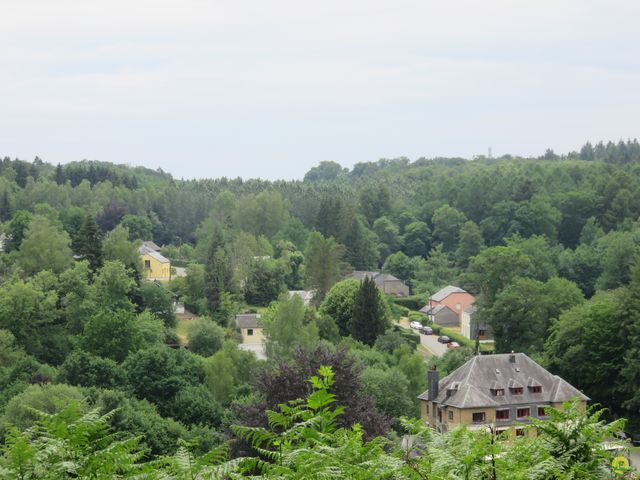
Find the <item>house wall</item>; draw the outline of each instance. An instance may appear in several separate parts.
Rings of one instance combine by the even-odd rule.
[[[389,281],[385,281],[383,285],[383,293],[391,295],[404,296],[409,296],[409,287],[399,280],[391,280]]]
[[[446,309],[444,309],[437,314],[433,316],[433,321],[439,325],[447,327],[452,326],[459,326],[459,317],[455,314],[456,313]]]
[[[263,327],[257,327],[252,329],[253,331],[253,335],[249,335],[247,331],[251,329],[243,328],[241,329],[242,341],[243,344],[264,344],[266,340],[263,331]]]
[[[476,334],[478,328],[484,330],[485,334],[479,336],[479,340],[489,340],[493,338],[489,325],[473,325],[472,329],[473,316],[468,312],[463,311],[461,317],[461,333],[467,338],[471,340],[475,340]]]
[[[143,265],[143,269],[144,275],[147,280],[169,281],[171,278],[171,268],[170,263],[164,263],[160,262],[156,259],[147,254],[142,254],[141,257]],[[146,267],[147,261],[149,262],[149,268]]]
[[[463,311],[475,302],[475,297],[468,293],[456,292],[458,293],[453,293],[448,296],[442,301],[438,302],[431,300],[429,302],[430,307],[434,307],[438,305],[446,305],[457,314],[460,320]]]
[[[469,339],[471,339],[471,315],[467,312],[463,311],[461,315],[461,331],[462,335]]]
[[[516,409],[529,407],[531,412],[531,417],[537,418],[537,408],[549,405],[544,403],[536,404],[507,405],[499,409],[507,408],[511,411],[509,420],[498,420],[496,417],[496,409],[492,407],[485,408],[463,409],[451,407],[442,407],[442,422],[438,422],[438,406],[429,401],[421,400],[420,405],[421,418],[425,424],[429,424],[431,428],[437,430],[439,425],[441,431],[450,431],[462,425],[488,425],[493,426],[498,430],[504,430],[508,433],[507,438],[516,438],[516,429],[525,427],[527,422],[517,421],[516,414]],[[485,421],[482,423],[473,423],[473,413],[485,412]],[[563,410],[563,403],[552,403],[550,406],[559,410]],[[525,435],[533,438],[536,434],[535,429],[529,429]],[[586,409],[586,402],[582,401],[578,404],[583,411]],[[453,414],[453,418],[449,420],[449,414],[450,410]]]

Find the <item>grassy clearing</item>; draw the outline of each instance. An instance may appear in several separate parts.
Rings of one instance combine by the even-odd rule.
[[[176,333],[178,337],[179,337],[182,344],[186,344],[187,342],[187,328],[188,324],[193,320],[179,319],[177,319],[176,329]]]

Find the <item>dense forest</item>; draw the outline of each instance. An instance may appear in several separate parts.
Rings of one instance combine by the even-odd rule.
[[[453,478],[525,478],[535,464],[535,478],[602,478],[607,452],[595,452],[599,441],[621,430],[640,435],[640,143],[631,140],[586,145],[563,156],[548,150],[540,157],[390,159],[356,164],[351,170],[329,160],[311,169],[300,182],[232,179],[180,180],[163,171],[91,161],[55,165],[5,158],[0,163],[0,220],[4,240],[0,268],[0,478],[143,478],[225,478],[255,473],[281,478]],[[486,433],[464,431],[438,436],[419,426],[417,395],[425,391],[427,367],[436,366],[445,375],[475,354],[469,346],[426,361],[415,349],[415,335],[393,325],[399,317],[417,318],[429,295],[451,283],[476,294],[479,318],[492,326],[496,352],[522,351],[584,392],[606,410],[554,412],[546,426],[535,424],[540,436],[502,445]],[[148,239],[162,246],[162,254],[185,273],[165,284],[145,281],[137,246]],[[267,340],[267,361],[239,348],[235,314],[259,311]],[[385,298],[371,282],[344,279],[353,270],[384,270],[409,284],[410,297]],[[181,302],[199,318],[185,325],[176,319],[173,302]],[[571,419],[582,449],[571,449],[561,425]],[[316,292],[310,305],[285,292],[304,289]],[[399,439],[406,434],[417,442],[409,447]]]

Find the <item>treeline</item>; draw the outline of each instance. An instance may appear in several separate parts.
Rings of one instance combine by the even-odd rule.
[[[580,160],[581,153],[557,158],[547,153],[540,158],[385,160],[357,165],[350,171],[328,161],[309,171],[303,182],[229,179],[179,181],[161,172],[88,162],[57,167],[41,162],[4,161],[0,177],[0,215],[5,236],[0,263],[0,431],[6,440],[10,424],[26,429],[36,421],[32,408],[55,414],[60,406],[76,401],[82,414],[97,408],[101,415],[117,408],[107,423],[119,433],[142,434],[151,456],[172,455],[180,438],[193,442],[199,454],[232,439],[232,455],[248,455],[252,443],[238,437],[231,425],[268,426],[266,410],[309,393],[308,377],[316,373],[299,365],[333,367],[337,400],[346,407],[341,426],[361,425],[366,439],[401,431],[400,416],[418,416],[416,396],[425,389],[425,363],[415,351],[415,337],[391,327],[391,319],[408,315],[446,284],[458,284],[478,296],[478,318],[492,326],[498,352],[518,350],[530,355],[610,409],[608,415],[628,417],[631,432],[640,430],[638,403],[640,371],[637,349],[640,334],[639,269],[635,263],[640,243],[640,170],[635,141],[604,145],[604,151],[630,152],[630,162],[600,156]],[[161,252],[187,273],[164,285],[146,282],[136,249],[141,240],[152,240],[163,247]],[[260,312],[266,338],[266,363],[240,348],[233,317],[243,311]],[[352,270],[383,270],[408,283],[413,295],[404,305],[384,297],[369,283],[343,279]],[[173,301],[182,302],[201,318],[186,326],[175,321]],[[437,365],[448,372],[474,353],[465,349],[447,354]],[[310,306],[286,291],[302,289],[315,292]],[[169,348],[189,343],[189,350]]]

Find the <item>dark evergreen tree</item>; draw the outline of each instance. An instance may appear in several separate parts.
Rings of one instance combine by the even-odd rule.
[[[28,163],[22,161],[16,160],[14,167],[16,172],[15,183],[22,188],[26,187],[27,180],[29,173],[28,167]]]
[[[11,217],[11,207],[8,190],[5,190],[0,198],[0,221],[5,222],[3,221],[8,221]]]
[[[232,290],[232,269],[230,259],[224,247],[224,238],[223,233],[220,227],[216,226],[213,231],[209,247],[205,272],[205,290],[208,308],[213,315],[219,310],[223,293]]]
[[[57,185],[62,185],[65,183],[66,179],[64,171],[62,165],[58,163],[55,170],[54,179]]]
[[[351,214],[348,210],[339,196],[335,195],[326,195],[321,198],[316,219],[316,229],[326,237],[332,236],[338,239],[342,239],[347,228]]]
[[[244,287],[244,294],[245,300],[248,304],[266,306],[272,301],[277,300],[278,296],[285,288],[282,270],[274,260],[256,260],[251,266]]]
[[[78,234],[78,248],[75,253],[81,256],[89,262],[90,268],[94,271],[101,267],[103,263],[102,234],[96,222],[95,218],[91,215],[88,214]]]
[[[378,336],[383,335],[387,327],[387,323],[386,312],[382,309],[383,304],[380,301],[380,293],[374,282],[371,278],[366,277],[356,294],[353,309],[353,318],[351,324],[351,333],[354,338],[368,345],[372,346],[375,342]]]
[[[355,217],[351,223],[350,227],[344,239],[344,243],[347,249],[346,260],[357,270],[365,270],[376,269],[378,266],[377,262],[378,258],[378,249],[377,245],[378,241],[376,234],[369,229],[361,218]]]

